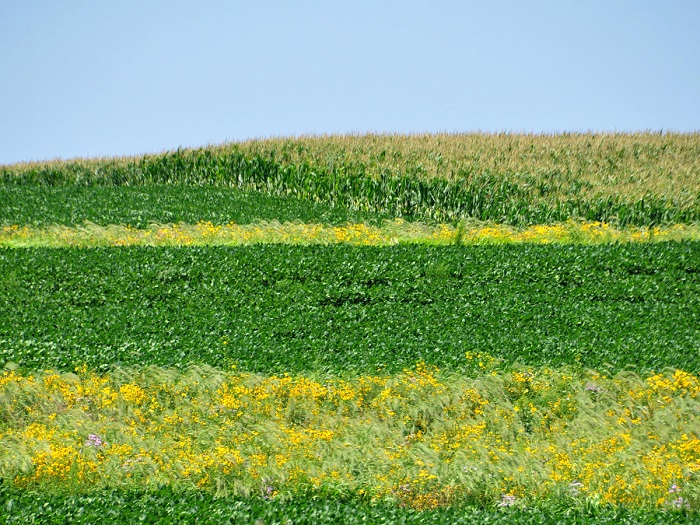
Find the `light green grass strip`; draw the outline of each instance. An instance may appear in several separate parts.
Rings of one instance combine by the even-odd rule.
[[[471,245],[517,243],[568,243],[591,244],[622,242],[647,242],[693,240],[700,240],[700,225],[675,225],[663,227],[642,227],[616,228],[607,223],[571,221],[549,225],[537,225],[520,229],[504,225],[465,221],[455,226],[446,224],[430,225],[399,220],[387,221],[380,227],[363,224],[350,224],[339,226],[293,222],[259,222],[247,225],[230,224],[216,225],[210,222],[200,222],[196,224],[154,224],[142,230],[120,225],[101,226],[90,223],[77,227],[59,225],[43,228],[13,225],[0,227],[0,247],[76,247],[141,245],[158,246],[280,244],[323,244],[388,245],[411,243],[442,245],[457,244]]]
[[[421,363],[401,373],[351,376],[295,375],[268,376],[198,367],[182,372],[155,367],[114,371],[104,375],[77,368],[75,373],[44,372],[28,375],[10,369],[0,374],[0,477],[14,486],[75,493],[104,487],[140,488],[165,484],[179,488],[196,487],[220,495],[259,496],[284,499],[304,495],[360,497],[374,502],[389,501],[422,509],[464,503],[487,506],[529,506],[547,501],[621,505],[631,508],[700,508],[700,377],[674,369],[642,377],[626,371],[613,376],[571,368],[506,368],[488,356],[468,353],[462,373],[447,373]]]

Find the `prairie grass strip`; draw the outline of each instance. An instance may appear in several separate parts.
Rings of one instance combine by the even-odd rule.
[[[282,501],[305,496],[356,498],[372,503],[387,502],[423,510],[463,504],[487,507],[529,507],[555,502],[573,507],[610,504],[629,508],[700,509],[700,377],[674,368],[640,377],[628,371],[610,375],[578,368],[505,367],[488,355],[467,353],[464,358],[474,373],[448,373],[422,363],[396,374],[328,375],[263,375],[198,366],[182,372],[158,367],[123,368],[103,375],[78,366],[73,374],[48,371],[29,374],[7,369],[0,376],[0,476],[14,488],[76,494],[97,489],[163,487],[203,490],[219,496],[253,497]]]
[[[250,245],[257,244],[325,245],[334,244],[385,246],[400,244],[450,245],[456,244],[471,245],[525,243],[593,244],[612,243],[700,240],[700,226],[679,224],[669,226],[617,228],[605,222],[582,222],[570,220],[564,223],[517,228],[505,225],[476,222],[461,222],[455,226],[447,224],[430,225],[398,219],[384,222],[381,227],[363,223],[333,226],[295,222],[258,222],[246,225],[220,224],[204,221],[193,224],[155,224],[141,229],[120,225],[101,226],[90,223],[75,227],[58,225],[42,228],[14,225],[0,227],[0,247],[18,248],[33,247],[160,246]]]

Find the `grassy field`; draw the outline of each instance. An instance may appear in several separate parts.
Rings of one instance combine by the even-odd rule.
[[[121,159],[82,159],[0,166],[0,515],[0,522],[93,523],[124,521],[234,523],[700,523],[700,134],[638,134],[341,136],[262,140]]]
[[[360,246],[388,246],[414,244],[449,246],[454,245],[545,244],[579,244],[648,243],[674,241],[700,241],[700,226],[679,224],[667,226],[614,228],[607,223],[568,221],[564,223],[517,228],[498,224],[493,225],[471,221],[463,221],[454,226],[445,223],[430,225],[397,219],[393,221],[385,220],[378,227],[367,223],[348,223],[338,226],[328,226],[320,223],[286,222],[257,220],[250,224],[215,224],[209,221],[201,221],[195,224],[151,224],[143,229],[120,225],[102,226],[87,222],[79,226],[51,225],[43,227],[13,225],[0,227],[0,248],[59,247],[158,246],[235,246],[265,244],[307,245],[327,245],[342,244]]]
[[[700,459],[700,440],[695,434],[700,403],[699,376],[680,371],[637,375],[629,372],[607,375],[571,367],[507,367],[487,355],[466,353],[464,357],[480,374],[445,372],[424,363],[394,374],[333,375],[318,373],[266,375],[194,366],[183,372],[155,367],[116,370],[99,375],[82,366],[71,373],[46,372],[31,374],[9,372],[0,383],[5,428],[0,443],[6,452],[1,472],[19,488],[75,493],[99,489],[168,486],[181,490],[204,490],[223,496],[289,500],[310,495],[319,498],[360,499],[373,504],[389,501],[421,510],[450,506],[507,507],[529,508],[568,501],[575,508],[589,500],[601,505],[636,507],[695,507],[700,494],[692,477]]]

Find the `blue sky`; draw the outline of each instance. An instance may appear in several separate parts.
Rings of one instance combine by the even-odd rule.
[[[667,0],[447,1],[228,1],[80,1],[0,0],[0,163],[59,158],[130,155],[261,137],[335,133],[394,132],[526,132],[670,130],[687,132],[700,130],[700,2]]]

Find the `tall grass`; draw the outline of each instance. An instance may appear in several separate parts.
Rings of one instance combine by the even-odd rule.
[[[536,225],[520,229],[501,225],[462,221],[456,227],[446,224],[429,225],[397,219],[375,226],[364,223],[349,223],[339,226],[327,226],[317,223],[258,221],[252,224],[216,224],[203,220],[195,224],[162,224],[152,223],[146,228],[115,225],[102,226],[88,222],[76,227],[57,225],[42,228],[14,225],[0,227],[0,248],[131,246],[204,246],[211,245],[228,246],[266,244],[310,245],[346,244],[364,246],[386,246],[403,244],[452,245],[475,245],[520,243],[595,244],[637,242],[700,241],[700,225],[677,224],[669,227],[630,227],[623,229],[612,228],[608,223],[571,221],[549,225]]]
[[[653,508],[699,508],[700,445],[698,420],[689,415],[699,410],[700,384],[698,376],[678,370],[641,377],[624,371],[614,376],[568,368],[503,368],[490,356],[467,353],[471,374],[446,374],[423,364],[394,375],[379,374],[341,377],[317,375],[266,376],[194,366],[184,373],[155,367],[115,371],[105,376],[91,373],[81,366],[72,375],[49,371],[28,376],[10,370],[0,374],[0,476],[13,486],[72,493],[102,488],[164,486],[206,490],[222,496],[258,496],[270,500],[308,496],[363,499],[377,503],[389,501],[422,509],[466,503],[483,507],[532,506],[558,500],[576,508],[591,503]]]

